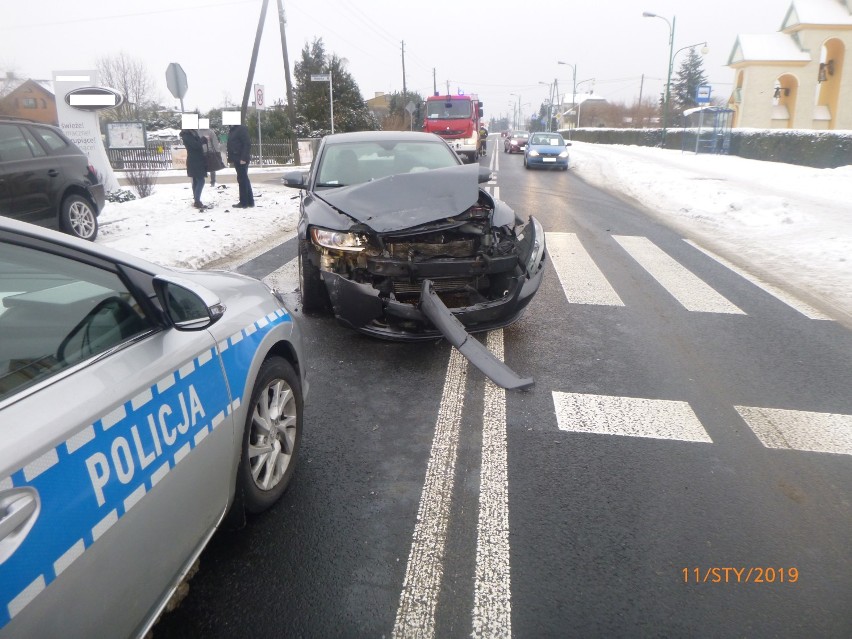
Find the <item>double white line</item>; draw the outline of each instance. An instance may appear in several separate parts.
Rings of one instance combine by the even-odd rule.
[[[455,467],[467,378],[467,361],[455,348],[451,353],[409,557],[393,633],[395,639],[414,637],[429,639],[435,637],[435,617],[442,580],[446,538],[455,476]],[[506,425],[506,392],[486,379],[484,402],[479,512],[473,612],[473,637],[511,637],[511,623]],[[503,359],[503,331],[497,330],[488,333],[487,346],[498,358]]]

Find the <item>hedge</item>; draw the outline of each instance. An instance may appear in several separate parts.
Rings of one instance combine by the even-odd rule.
[[[753,129],[732,129],[728,154],[750,159],[781,162],[817,168],[833,168],[852,164],[852,131],[818,131],[797,129],[775,130]],[[661,132],[660,128],[634,129],[594,128],[582,128],[560,131],[564,137],[579,141],[602,144],[617,144],[643,146],[660,146]],[[665,148],[693,151],[697,129],[667,128]],[[704,128],[702,136],[708,132]]]

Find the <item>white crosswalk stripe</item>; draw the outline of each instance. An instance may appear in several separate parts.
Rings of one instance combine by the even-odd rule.
[[[553,391],[553,400],[559,429],[564,431],[697,442],[713,442],[687,402],[680,401],[558,392]]]
[[[742,406],[734,407],[766,448],[795,450],[852,455],[852,415]]]
[[[547,250],[566,297],[570,303],[598,305],[624,306],[623,302],[581,243],[576,234],[567,233],[547,232],[546,237]]]
[[[635,236],[613,236],[615,240],[687,310],[713,313],[744,314],[744,312],[646,238]]]
[[[767,292],[792,308],[810,319],[821,320],[831,320],[831,318],[809,305],[803,302],[792,295],[773,285],[741,269],[729,261],[696,243],[690,240],[684,240],[684,241],[711,258],[742,277],[756,286]]]

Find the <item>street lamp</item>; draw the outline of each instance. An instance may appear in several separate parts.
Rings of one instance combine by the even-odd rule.
[[[553,92],[554,83],[550,83],[542,81],[538,83],[549,87],[548,119],[545,130],[549,133],[552,119]]]
[[[576,89],[577,85],[576,78],[576,65],[561,61],[557,61],[559,65],[564,65],[568,66],[572,68],[572,105],[576,105]]]
[[[515,122],[515,129],[519,128],[520,113],[521,107],[521,96],[520,94],[510,93],[511,96],[514,96],[518,98],[518,115]]]
[[[665,21],[669,28],[669,51],[668,68],[664,104],[662,126],[661,146],[665,147],[665,142],[670,95],[670,87],[674,54],[673,46],[676,16],[673,16],[671,23],[664,17],[651,12],[646,11],[641,15],[644,17],[652,17],[659,18]]]
[[[580,108],[583,101],[579,101],[575,95],[575,100],[577,101],[576,105],[577,117],[577,123],[576,125],[578,129],[580,126],[580,114],[581,110]],[[594,83],[596,80],[596,78],[592,78],[584,80],[577,83],[576,87],[578,90],[580,86],[588,82]]]

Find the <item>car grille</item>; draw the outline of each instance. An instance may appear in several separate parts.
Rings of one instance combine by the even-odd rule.
[[[432,280],[433,288],[438,294],[468,290],[475,285],[472,279],[457,279],[448,279]],[[395,281],[393,284],[395,295],[400,296],[419,295],[423,284],[419,282],[409,282]]]
[[[387,244],[386,248],[392,257],[399,259],[407,259],[443,257],[472,257],[476,255],[477,243],[475,239],[467,239],[446,241],[442,238],[434,242],[395,242]]]

